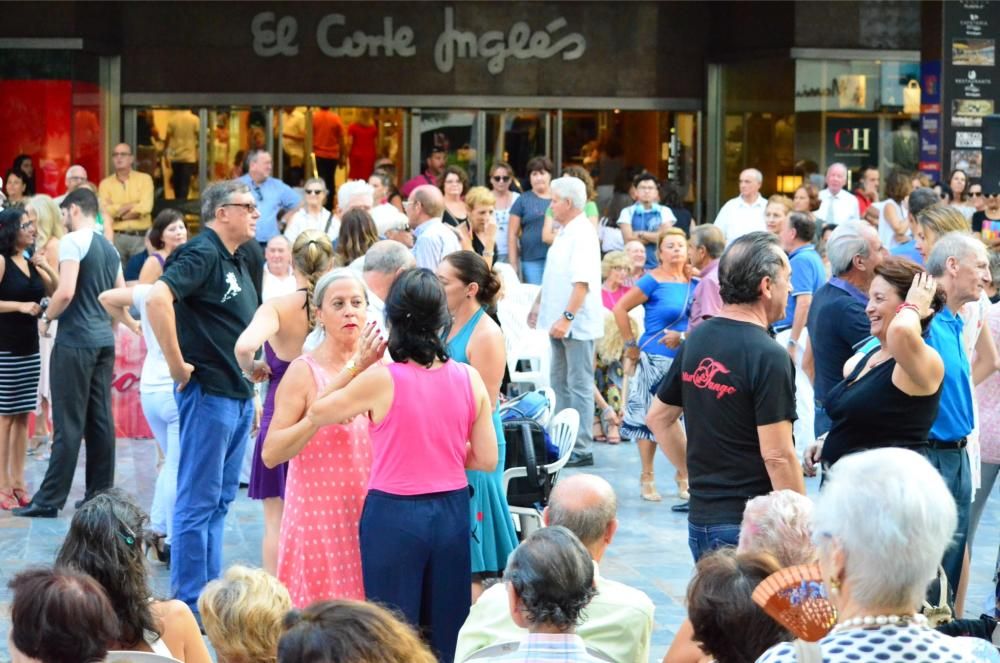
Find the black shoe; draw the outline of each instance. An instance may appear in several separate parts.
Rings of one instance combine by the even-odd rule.
[[[689,502],[684,502],[674,505],[670,507],[671,511],[680,513],[684,513],[689,512]]]
[[[592,453],[581,453],[573,452],[565,466],[566,467],[576,467],[593,466],[594,462]]]
[[[13,509],[11,512],[14,516],[30,518],[56,518],[59,510],[54,507],[37,504],[33,502],[27,506]]]

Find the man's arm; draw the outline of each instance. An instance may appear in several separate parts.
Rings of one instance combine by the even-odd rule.
[[[152,329],[162,351],[172,378],[177,384],[178,392],[186,386],[194,369],[192,365],[185,362],[179,346],[174,308],[175,297],[169,286],[160,279],[152,287],[147,297],[146,310]]]
[[[588,283],[582,282],[578,282],[573,284],[573,289],[566,306],[565,310],[575,315],[582,307],[589,289]],[[552,326],[549,332],[553,338],[560,339],[568,336],[572,322],[561,315]]]
[[[66,259],[59,263],[59,285],[51,297],[48,309],[46,311],[46,317],[50,320],[56,319],[64,312],[71,302],[74,296],[78,278],[80,265],[79,261]]]
[[[121,205],[114,201],[112,188],[107,180],[102,180],[98,187],[98,197],[103,207],[102,212],[106,214],[105,225],[108,226],[117,219]]]
[[[805,490],[802,467],[797,457],[794,446],[792,422],[787,420],[757,427],[761,454],[771,481],[773,490],[790,489],[805,495]]]

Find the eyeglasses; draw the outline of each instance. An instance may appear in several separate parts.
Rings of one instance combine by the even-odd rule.
[[[131,156],[131,152],[113,152],[112,155],[114,157],[124,157]]]
[[[33,226],[33,222],[32,221],[29,221],[19,224],[19,229],[23,231],[23,230],[27,230],[31,228]]]
[[[70,181],[85,181],[86,179],[85,177],[79,176],[71,176],[68,178],[66,178]]]
[[[305,193],[311,195],[319,195],[325,192],[323,191],[325,190],[311,190],[307,189],[306,191],[305,189]]]
[[[511,176],[505,176],[495,175],[491,177],[492,181],[499,182],[507,182],[511,180]]]
[[[252,214],[258,210],[257,206],[252,203],[225,203],[221,205],[222,207],[231,206],[240,207],[244,209],[248,214]]]

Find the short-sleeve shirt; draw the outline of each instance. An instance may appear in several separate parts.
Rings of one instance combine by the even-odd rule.
[[[639,288],[648,299],[643,305],[644,315],[644,332],[638,342],[643,351],[649,354],[674,357],[678,351],[658,342],[664,330],[683,331],[687,330],[693,296],[697,282],[659,282],[651,274],[646,274],[636,282],[635,287]]]
[[[116,249],[103,236],[92,229],[81,229],[65,235],[60,242],[59,253],[59,264],[67,260],[80,262],[75,293],[70,303],[59,317],[59,330],[54,344],[80,348],[114,347],[115,343],[110,316],[98,300],[100,293],[114,287],[117,277],[122,271],[120,257]]]
[[[623,209],[618,219],[618,225],[630,225],[633,232],[656,232],[662,227],[670,227],[675,223],[676,219],[670,208],[654,203],[648,211],[639,202],[629,207]],[[645,266],[647,270],[656,268],[658,264],[657,253],[657,246],[653,244],[645,244],[646,254],[646,262]]]
[[[602,338],[604,328],[604,311],[601,292],[600,248],[596,230],[588,219],[581,214],[567,224],[554,240],[544,270],[541,289],[541,300],[536,328],[547,330],[562,317],[576,283],[587,283],[588,290],[582,306],[577,310],[568,335],[571,339],[586,340]]]
[[[196,367],[190,379],[197,382],[206,393],[234,399],[247,399],[253,395],[251,384],[243,378],[233,351],[237,339],[250,322],[257,308],[258,295],[247,255],[241,246],[233,255],[211,228],[206,228],[195,238],[179,247],[171,255],[161,279],[172,291],[176,299],[174,306],[179,344],[184,360]]]
[[[843,379],[843,368],[846,361],[854,354],[856,346],[870,336],[870,323],[865,312],[867,297],[859,290],[850,284],[838,278],[833,278],[814,294],[807,321],[815,368],[814,391],[815,398],[822,401],[829,390]]]
[[[989,641],[970,637],[951,637],[927,627],[907,625],[898,627],[890,626],[873,629],[853,629],[830,633],[819,641],[821,663],[852,663],[860,661],[884,661],[888,663],[897,663],[903,661],[960,661],[968,663],[995,663],[1000,661],[1000,654]],[[801,660],[792,643],[782,642],[769,649],[757,659],[757,663],[796,663]]]
[[[741,522],[746,500],[771,492],[772,485],[762,457],[757,427],[796,419],[795,367],[787,351],[773,340],[763,327],[716,316],[699,325],[681,346],[657,393],[661,402],[684,408],[688,442],[687,459],[691,494],[689,520],[694,525],[737,524]]]
[[[970,373],[971,369],[964,345],[963,322],[961,318],[953,314],[949,308],[945,307],[932,318],[927,343],[941,354],[945,369],[938,415],[930,431],[930,440],[949,442],[959,440],[973,431],[974,419]]]
[[[413,231],[414,239],[413,254],[418,268],[425,268],[434,271],[444,256],[462,249],[457,235],[451,227],[446,225],[438,217],[425,221]]]
[[[544,223],[545,213],[552,201],[548,198],[541,198],[530,189],[515,200],[510,210],[510,215],[517,215],[520,219],[521,228],[520,249],[519,256],[521,261],[538,261],[545,260],[550,247],[542,241],[542,230]]]
[[[296,207],[301,201],[301,196],[293,189],[277,178],[269,177],[260,184],[256,184],[249,175],[244,175],[238,179],[247,185],[254,197],[260,216],[257,222],[256,233],[257,242],[265,243],[275,236],[279,234],[278,221],[279,212],[290,210]]]
[[[805,245],[789,253],[789,260],[791,267],[791,290],[786,308],[786,318],[774,324],[775,329],[779,331],[792,327],[796,310],[797,298],[802,295],[812,295],[826,283],[826,270],[821,258],[813,245]]]

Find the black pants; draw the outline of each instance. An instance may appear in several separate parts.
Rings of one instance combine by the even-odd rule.
[[[115,355],[114,346],[98,348],[78,348],[65,346],[57,341],[51,355],[52,379],[50,379],[54,435],[51,457],[43,482],[33,498],[33,504],[63,508],[71,488],[76,467],[82,438],[86,438],[86,481],[85,500],[113,486],[115,461],[115,437],[110,394]]]
[[[316,157],[316,161],[317,175],[325,182],[328,192],[328,206],[332,211],[335,206],[335,175],[339,164],[339,160],[326,158]]]
[[[197,163],[171,161],[172,175],[171,179],[175,194],[175,200],[187,200],[192,177],[197,173]]]

